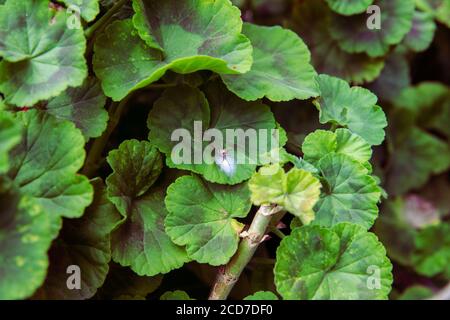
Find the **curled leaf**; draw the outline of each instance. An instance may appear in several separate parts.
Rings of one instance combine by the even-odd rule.
[[[314,177],[311,173],[302,169],[292,168],[289,172],[285,173],[283,169],[277,164],[267,167],[263,167],[256,173],[252,177],[249,182],[249,186],[251,193],[251,200],[255,205],[270,204],[278,204],[294,215],[300,218],[304,224],[310,223],[314,218],[314,213],[312,210],[319,198],[321,185],[318,179]]]
[[[247,72],[250,68],[252,63],[252,47],[250,41],[241,33],[242,23],[239,10],[227,0],[219,0],[214,2],[202,0],[174,1],[176,0],[156,1],[133,0],[133,7],[136,12],[133,21],[129,20],[118,21],[110,25],[104,34],[99,37],[95,44],[94,69],[97,75],[102,81],[102,86],[106,95],[111,97],[116,101],[121,100],[130,92],[146,86],[159,79],[169,70],[184,74],[202,70],[211,70],[218,73],[227,74],[234,74]],[[227,28],[222,27],[226,21]]]

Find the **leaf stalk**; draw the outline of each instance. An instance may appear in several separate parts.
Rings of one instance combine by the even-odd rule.
[[[262,205],[256,213],[254,218],[245,236],[240,243],[237,251],[228,264],[220,268],[217,277],[210,294],[209,300],[225,300],[238,280],[242,272],[252,258],[258,247],[262,241],[266,233],[274,214],[280,211],[280,207],[275,205]]]
[[[120,0],[112,7],[98,20],[91,26],[85,30],[85,35],[86,39],[90,39],[97,30],[102,28],[107,25],[113,15],[118,12],[121,8],[128,0]]]
[[[115,130],[125,109],[125,107],[131,95],[127,95],[120,103],[113,102],[109,110],[109,120],[107,128],[100,138],[95,140],[93,144],[88,153],[82,173],[88,177],[92,177],[99,167],[100,165],[100,160],[107,143],[108,143],[110,137]]]

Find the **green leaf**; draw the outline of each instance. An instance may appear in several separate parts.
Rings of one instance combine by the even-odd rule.
[[[75,88],[70,88],[56,98],[49,100],[45,110],[59,119],[65,119],[73,122],[83,133],[86,139],[98,137],[104,132],[107,126],[108,118],[108,114],[104,108],[106,98],[103,94],[100,85],[95,78],[88,78],[81,87]]]
[[[436,28],[436,25],[434,21],[433,16],[429,13],[418,11],[417,10],[414,12],[412,28],[403,40],[403,44],[407,46],[411,50],[416,52],[420,52],[426,50],[431,44],[433,40]]]
[[[396,197],[385,202],[382,207],[380,216],[377,220],[374,227],[375,232],[386,247],[389,257],[394,260],[406,266],[412,265],[412,258],[415,248],[414,242],[416,231],[408,222],[406,219],[407,202],[400,197]]]
[[[286,101],[294,99],[307,99],[311,97],[315,97],[319,95],[318,86],[315,78],[316,74],[314,68],[310,64],[310,54],[308,48],[300,38],[293,32],[278,26],[270,27],[257,26],[249,23],[244,24],[243,32],[251,41],[253,48],[253,64],[250,71],[241,75],[222,75],[222,79],[230,90],[243,99],[252,101],[265,97],[273,101]]]
[[[153,2],[148,1],[134,0],[133,5],[136,13],[132,20],[126,20],[114,23],[106,29],[106,33],[99,37],[95,45],[94,68],[97,75],[102,81],[102,85],[105,93],[116,101],[120,100],[132,91],[146,86],[160,79],[168,69],[183,74],[190,73],[200,70],[209,70],[224,74],[234,74],[247,72],[250,68],[252,63],[252,47],[250,42],[245,36],[241,34],[242,24],[240,17],[240,11],[227,0],[210,1],[200,0],[176,1],[172,0]]]
[[[394,101],[396,108],[401,109],[407,109],[412,115],[416,124],[422,128],[434,130],[438,131],[450,139],[450,128],[448,124],[450,120],[450,89],[449,87],[438,82],[423,82],[413,86],[406,88],[399,93]]]
[[[393,53],[388,56],[385,62],[385,66],[380,75],[375,81],[368,85],[366,87],[377,95],[380,100],[387,101],[393,101],[403,89],[409,86],[411,82],[409,66],[409,62],[403,54],[397,53]]]
[[[277,250],[277,258],[275,268],[275,282],[278,292],[286,299],[300,299],[359,300],[386,299],[391,288],[392,278],[392,266],[386,255],[385,249],[374,234],[367,232],[363,227],[346,223],[342,223],[330,229],[314,226],[306,226],[294,229],[291,234],[283,239]]]
[[[400,43],[406,35],[411,29],[415,5],[414,1],[394,0],[375,0],[374,4],[380,8],[380,28],[368,28],[369,16],[365,13],[349,17],[333,15],[330,31],[331,35],[339,44],[342,49],[350,53],[366,53],[371,57],[379,57],[385,55],[389,50],[390,46]]]
[[[448,144],[428,133],[416,127],[406,131],[410,134],[405,135],[404,139],[399,140],[395,145],[395,152],[391,155],[389,169],[388,167],[386,185],[387,189],[391,195],[400,195],[414,188],[418,188],[425,184],[431,175],[445,172],[450,166],[450,149]]]
[[[35,299],[70,299],[75,300],[91,298],[103,284],[108,273],[111,256],[110,233],[117,225],[121,219],[120,215],[106,197],[106,189],[101,179],[95,179],[93,183],[95,190],[93,203],[86,211],[81,219],[65,220],[59,238],[53,245],[49,252],[50,264],[47,277],[43,285],[34,296]],[[82,284],[80,290],[71,290],[65,285],[69,276],[67,268],[73,265],[79,266],[81,272]]]
[[[284,154],[288,163],[289,162],[293,164],[297,169],[302,169],[306,171],[313,173],[311,174],[316,174],[318,173],[318,169],[312,164],[304,159],[288,153]]]
[[[322,177],[323,191],[319,201],[314,209],[316,212],[316,219],[312,222],[322,226],[331,227],[341,222],[351,222],[368,229],[372,226],[378,214],[378,209],[377,204],[380,200],[381,196],[381,190],[372,176],[368,175],[365,167],[358,162],[345,155],[329,154],[319,161],[318,166]]]
[[[399,300],[424,300],[432,297],[434,291],[427,287],[419,285],[415,285],[410,287],[409,287],[396,299]]]
[[[139,275],[153,276],[162,273],[167,273],[172,270],[180,267],[189,260],[184,249],[175,245],[164,231],[164,220],[167,214],[164,204],[164,194],[162,190],[149,189],[157,179],[162,169],[162,157],[156,149],[147,141],[128,140],[121,144],[118,150],[111,151],[107,159],[114,172],[106,180],[108,188],[108,197],[116,206],[119,211],[125,218],[123,224],[113,232],[111,242],[113,260],[123,266],[128,266]]]
[[[0,91],[5,94],[7,102],[18,106],[32,106],[38,102],[58,95],[69,87],[75,87],[82,84],[87,75],[87,68],[84,54],[86,47],[86,42],[82,29],[71,29],[66,26],[68,15],[64,9],[53,14],[49,7],[49,0],[25,0],[21,1],[7,0],[4,6],[0,6],[0,54],[4,59],[0,64]]]
[[[361,13],[366,12],[367,8],[375,1],[373,0],[348,0],[344,1],[340,0],[326,0],[331,9],[339,14],[349,16],[347,15],[352,15]]]
[[[163,277],[162,275],[151,277],[137,275],[136,273],[129,268],[122,267],[114,263],[111,263],[110,270],[103,286],[98,290],[97,296],[101,299],[119,299],[125,297],[141,297],[144,299],[149,294],[157,290],[161,284]]]
[[[59,224],[61,217],[74,218],[81,217],[86,207],[91,204],[93,197],[93,189],[86,177],[76,174],[82,166],[85,158],[84,139],[80,131],[70,122],[58,120],[49,114],[35,110],[30,111],[17,113],[16,117],[19,123],[24,127],[21,143],[11,151],[11,167],[8,175],[20,189],[21,192],[34,198],[42,205],[46,214],[50,215],[54,223]]]
[[[362,164],[366,167],[370,167],[369,161],[372,155],[372,151],[370,145],[363,139],[359,136],[346,129],[338,129],[334,132],[322,130],[317,130],[306,137],[303,143],[302,148],[305,160],[315,164],[322,158],[330,153],[337,154],[343,154],[352,158]]]
[[[127,219],[112,235],[113,260],[124,266],[130,266],[133,271],[140,275],[153,276],[159,274],[164,274],[181,267],[190,260],[186,254],[186,250],[174,244],[164,230],[164,220],[167,214],[164,204],[164,192],[157,190],[149,193],[134,201],[129,211]]]
[[[239,243],[239,235],[244,225],[233,218],[245,218],[251,207],[249,191],[246,184],[228,186],[209,183],[196,176],[184,176],[179,178],[168,188],[165,203],[169,213],[165,220],[166,231],[174,242],[179,245],[185,246],[189,257],[200,263],[206,263],[216,266],[226,264],[236,251]]]
[[[416,0],[417,7],[426,12],[433,14],[436,19],[440,22],[444,24],[448,27],[450,27],[450,0]]]
[[[450,267],[448,262],[450,261],[450,223],[443,223],[435,226],[431,226],[420,231],[417,235],[415,241],[416,249],[413,256],[414,267],[417,272],[428,277],[432,277],[438,274],[443,273],[446,278],[450,280]]]
[[[68,6],[68,9],[72,9],[74,13],[80,14],[82,18],[88,22],[94,20],[97,15],[98,15],[100,11],[99,0],[60,0]]]
[[[272,292],[268,291],[259,291],[255,293],[244,298],[244,300],[279,300],[277,296]]]
[[[270,137],[267,137],[267,146],[260,138],[261,133],[270,135],[277,127],[274,117],[270,111],[269,107],[259,102],[247,102],[239,99],[216,82],[207,87],[206,91],[208,100],[202,92],[195,88],[184,86],[167,89],[160,98],[156,101],[148,119],[148,126],[150,130],[149,139],[160,151],[166,154],[166,161],[168,166],[180,169],[189,170],[202,175],[206,180],[217,183],[234,184],[239,183],[249,178],[255,170],[257,164],[262,164],[267,153],[280,145],[272,145]],[[214,142],[202,140],[204,132],[209,129],[215,129],[219,138],[213,137]],[[257,147],[253,150],[249,144],[253,144]]]
[[[5,111],[0,110],[0,174],[7,172],[9,168],[9,158],[8,154],[10,150],[20,142],[22,129],[19,123],[15,120],[13,116]]]
[[[108,197],[115,205],[121,214],[126,218],[128,210],[132,207],[134,200],[144,195],[155,182],[161,173],[162,167],[162,157],[156,148],[146,141],[138,141],[133,139],[123,142],[118,149],[110,152],[107,158],[109,164],[114,172],[107,178],[106,183],[108,187]]]
[[[424,197],[427,201],[431,202],[436,208],[438,212],[439,216],[443,217],[450,213],[450,198],[446,195],[450,194],[450,182],[446,173],[442,174],[429,180],[427,184],[421,189],[419,194]]]
[[[2,111],[6,109],[6,105],[4,101],[3,97],[0,96],[0,111]]]
[[[33,199],[27,196],[22,197],[17,193],[11,190],[7,191],[0,186],[0,234],[1,251],[0,249],[0,272],[1,276],[0,287],[0,300],[21,299],[28,298],[43,283],[47,270],[48,264],[47,251],[50,246],[52,239],[50,223],[49,217],[40,205]]]
[[[191,298],[190,298],[188,294],[184,291],[180,290],[175,290],[177,291],[168,291],[163,294],[160,298],[160,300],[195,300]]]
[[[318,72],[339,77],[357,84],[372,81],[378,77],[384,66],[384,58],[372,58],[363,53],[359,54],[350,54],[341,49],[338,42],[333,39],[330,35],[330,25],[331,13],[324,1],[310,0],[305,1],[295,2],[293,16],[289,23],[289,27],[298,33],[305,42],[311,52],[313,65]]]
[[[317,202],[320,194],[321,185],[318,179],[314,177],[311,173],[301,169],[293,168],[287,173],[277,164],[267,167],[263,167],[256,173],[252,177],[249,182],[249,188],[251,192],[251,199],[254,205],[271,204],[278,204],[294,215],[300,218],[304,224],[310,223],[314,218],[314,213],[312,209]]]
[[[387,125],[386,117],[382,109],[376,105],[377,101],[377,97],[368,90],[361,87],[351,87],[343,80],[325,75],[320,75],[318,79],[322,96],[313,102],[320,111],[320,122],[324,124],[330,122],[345,126],[349,129],[363,138],[371,145],[378,145],[382,143],[385,136],[384,129]]]

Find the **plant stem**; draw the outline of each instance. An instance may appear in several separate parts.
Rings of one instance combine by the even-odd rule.
[[[286,235],[280,230],[276,227],[272,227],[274,226],[270,227],[270,231],[281,239],[283,239]]]
[[[99,167],[100,160],[106,145],[108,142],[111,135],[114,131],[119,123],[121,117],[124,111],[126,105],[131,95],[129,95],[119,103],[114,102],[111,106],[109,110],[109,119],[108,126],[102,136],[95,140],[87,156],[84,168],[83,167],[82,173],[88,177],[92,177],[95,172]]]
[[[85,38],[90,39],[95,32],[99,29],[103,28],[109,21],[111,17],[121,9],[121,7],[129,0],[120,0],[110,9],[97,21],[85,31]]]
[[[332,123],[330,129],[330,131],[334,131],[332,132],[337,131],[335,130],[339,127],[338,124],[334,123]]]
[[[228,264],[220,269],[208,300],[225,300],[228,296],[247,264],[249,263],[262,240],[265,235],[274,213],[279,211],[281,208],[274,205],[266,205],[259,208],[247,232],[247,234],[240,243],[237,251]]]

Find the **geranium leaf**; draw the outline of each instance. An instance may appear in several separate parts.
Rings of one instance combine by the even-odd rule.
[[[252,101],[265,97],[273,101],[286,101],[294,99],[307,99],[311,97],[315,97],[319,95],[318,86],[315,79],[316,73],[314,69],[310,64],[310,54],[308,49],[304,43],[296,34],[291,31],[278,26],[270,27],[266,27],[245,23],[244,25],[243,32],[251,41],[253,48],[253,64],[250,71],[244,74],[238,75],[222,75],[222,79],[230,90],[243,99]]]
[[[304,159],[315,164],[323,157],[331,153],[347,155],[365,166],[370,168],[370,164],[368,162],[373,154],[370,146],[364,139],[357,135],[352,133],[350,130],[341,128],[334,132],[322,130],[318,130],[308,135],[305,139],[302,146],[302,150],[304,154]]]
[[[406,216],[407,204],[405,200],[400,197],[396,197],[383,203],[380,216],[375,223],[374,230],[386,248],[390,258],[404,265],[408,266],[412,265],[412,256],[415,250],[415,236],[417,231],[408,223]],[[397,236],[401,233],[401,237]]]
[[[326,0],[331,9],[336,12],[342,15],[352,15],[361,13],[366,12],[367,8],[375,1],[373,0],[351,0],[347,1],[333,0]]]
[[[180,290],[175,290],[177,291],[168,291],[161,295],[160,300],[195,300],[191,298],[190,298],[188,294],[184,291]]]
[[[423,82],[414,86],[406,88],[399,93],[393,102],[397,109],[407,109],[412,115],[416,124],[421,128],[435,130],[441,133],[450,139],[450,128],[448,124],[450,120],[450,89],[449,87],[437,82]]]
[[[238,222],[235,218],[242,218],[246,217],[251,207],[249,191],[246,184],[229,186],[214,184],[204,181],[199,176],[184,176],[179,178],[168,188],[165,203],[169,213],[165,221],[166,231],[174,242],[179,245],[186,246],[188,256],[200,263],[207,263],[216,266],[226,264],[236,251],[238,246],[240,232],[244,225]]]
[[[277,250],[277,256],[275,268],[275,282],[278,292],[286,299],[317,299],[342,300],[359,299],[363,300],[386,299],[391,288],[392,278],[392,266],[386,255],[385,249],[374,234],[368,232],[362,227],[347,223],[341,223],[330,229],[314,226],[306,226],[294,229],[291,234],[283,239]]]
[[[395,195],[400,195],[413,188],[418,188],[425,184],[431,175],[441,173],[447,170],[450,166],[450,149],[448,144],[424,131],[418,128],[414,127],[406,136],[395,144],[395,152],[391,156],[390,164],[387,176],[386,187],[390,194]]]
[[[436,28],[436,25],[433,18],[432,14],[424,12],[418,11],[414,12],[412,28],[403,40],[403,44],[407,46],[410,49],[416,52],[420,52],[426,50],[430,45],[433,40]]]
[[[333,75],[358,84],[375,80],[378,77],[384,66],[384,58],[373,58],[369,57],[365,54],[350,54],[341,49],[338,42],[333,39],[330,35],[330,11],[324,1],[308,0],[305,1],[295,2],[293,17],[289,24],[292,29],[298,33],[308,46],[311,52],[313,65],[318,72]]]
[[[60,0],[67,5],[69,9],[76,10],[75,12],[80,14],[82,18],[88,22],[94,20],[97,15],[98,15],[100,11],[99,0]]]
[[[430,111],[426,109],[433,108],[434,105],[442,102],[448,96],[450,96],[450,88],[440,83],[436,82],[422,82],[414,86],[408,87],[403,90],[398,94],[396,99],[393,101],[396,107],[404,108],[412,112],[415,117],[418,117],[421,112],[425,111]]]
[[[320,111],[320,122],[323,123],[333,122],[346,127],[363,138],[371,145],[377,145],[381,144],[385,136],[384,129],[387,125],[386,117],[381,107],[376,106],[377,101],[377,97],[368,90],[360,87],[350,87],[346,82],[340,79],[321,74],[318,79],[322,96],[314,102],[316,106]]]
[[[87,68],[84,54],[86,47],[86,42],[82,29],[71,29],[66,26],[68,16],[65,10],[59,11],[54,14],[49,10],[49,0],[25,0],[21,1],[9,0],[0,8],[0,54],[4,59],[0,64],[0,91],[5,94],[7,102],[19,106],[31,106],[40,101],[56,96],[69,87],[75,87],[82,84],[87,75]]]
[[[44,284],[32,298],[36,299],[89,299],[95,294],[98,288],[102,286],[109,270],[109,263],[111,259],[110,233],[120,221],[121,217],[111,202],[107,199],[105,186],[99,178],[93,181],[95,191],[93,203],[87,208],[83,217],[79,219],[65,220],[59,238],[53,245],[49,252],[50,262],[50,267]],[[82,282],[81,290],[72,290],[65,286],[68,277],[67,268],[73,265],[80,266]]]
[[[420,231],[417,235],[415,240],[416,250],[414,253],[413,257],[414,267],[418,273],[431,277],[441,273],[448,279],[450,279],[450,267],[448,263],[450,260],[450,224],[446,223],[443,223],[435,226],[431,226]]]
[[[100,136],[106,128],[108,119],[108,114],[104,108],[106,98],[103,94],[100,85],[95,78],[88,78],[81,87],[75,88],[70,88],[57,97],[49,100],[45,110],[59,119],[66,119],[73,122],[83,133],[86,139]]]
[[[382,56],[387,53],[391,45],[399,44],[405,36],[410,30],[412,26],[413,15],[415,6],[414,1],[392,0],[375,0],[373,5],[377,5],[381,11],[380,24],[380,28],[368,28],[368,15],[365,13],[349,17],[337,15],[333,15],[330,31],[332,36],[339,44],[342,49],[351,53],[360,53],[364,52],[373,57],[377,57]]]
[[[1,241],[0,260],[0,272],[1,276],[0,287],[0,299],[4,300],[28,298],[44,281],[48,265],[47,251],[50,246],[52,239],[51,227],[49,217],[40,205],[33,199],[27,196],[22,197],[15,191],[2,189],[6,186],[0,185],[0,236]]]
[[[175,245],[166,234],[164,230],[164,219],[167,214],[164,204],[164,193],[160,190],[150,189],[162,171],[162,155],[147,141],[129,140],[122,143],[118,150],[111,151],[107,159],[114,172],[106,180],[109,198],[116,206],[119,211],[125,218],[123,223],[112,235],[112,255],[114,261],[124,266],[130,266],[137,274],[151,276],[162,273],[167,273],[172,270],[180,267],[189,260],[184,249]]]
[[[83,213],[85,208],[89,206],[93,198],[93,190],[87,178],[77,174],[85,159],[84,139],[80,131],[70,122],[58,120],[52,116],[43,112],[35,110],[17,113],[16,118],[23,127],[22,142],[11,151],[11,166],[8,175],[20,189],[21,192],[34,198],[42,205],[46,214],[50,215],[55,224],[55,228],[59,228],[60,217],[75,218],[80,217]]]
[[[298,169],[302,169],[309,172],[316,174],[318,173],[318,170],[314,165],[300,157],[287,153],[285,156],[286,160],[291,163]]]
[[[121,297],[141,297],[145,298],[149,294],[157,290],[161,284],[164,276],[160,275],[151,277],[138,275],[129,268],[123,267],[114,263],[110,263],[110,270],[104,284],[100,289],[96,295],[102,299],[121,299]]]
[[[279,300],[277,296],[272,292],[268,291],[259,291],[255,293],[244,298],[244,300]]]
[[[13,116],[5,111],[0,110],[0,174],[7,172],[9,168],[9,158],[8,154],[10,150],[20,142],[22,129],[20,125]]]
[[[385,65],[379,77],[373,82],[365,87],[375,93],[380,100],[387,101],[393,101],[401,91],[410,85],[411,81],[409,66],[408,60],[406,58],[402,53],[394,53],[389,55],[385,61]]]
[[[110,152],[107,158],[109,164],[114,172],[107,178],[106,183],[108,187],[108,197],[114,203],[121,214],[126,218],[128,209],[131,207],[134,200],[145,194],[158,178],[162,169],[162,156],[148,141],[127,140],[120,145],[118,149]]]
[[[351,222],[362,226],[368,229],[372,226],[378,214],[378,209],[377,204],[381,196],[381,190],[378,186],[376,180],[368,174],[366,168],[358,162],[348,156],[341,154],[330,154],[319,160],[318,167],[322,176],[323,192],[315,208],[316,214],[316,218],[312,223],[328,227],[333,226],[341,222]]]
[[[440,22],[444,24],[448,27],[450,27],[450,0],[416,0],[416,5],[422,10],[426,12],[433,14],[436,19]]]
[[[166,161],[168,166],[195,172],[203,175],[206,180],[217,183],[236,184],[248,179],[256,169],[256,165],[261,163],[263,157],[269,151],[280,146],[272,146],[269,136],[265,146],[260,139],[260,132],[265,132],[270,135],[277,126],[273,115],[270,111],[269,107],[259,102],[247,102],[238,98],[216,82],[206,88],[207,99],[202,92],[195,88],[184,86],[168,89],[163,94],[155,103],[148,119],[148,126],[150,130],[149,139],[162,152],[166,154]],[[212,143],[203,140],[203,132],[209,129],[216,129],[222,138],[222,143],[215,141],[222,153],[218,155],[213,152],[208,153],[206,148]],[[235,133],[240,129],[242,134],[250,130],[250,134],[255,133],[253,143],[257,144],[256,154],[253,154],[253,149],[244,143],[239,143],[239,139],[227,139],[227,130]],[[172,134],[181,130],[188,136],[176,137],[173,141]],[[225,160],[230,167],[224,167]],[[280,144],[284,142],[280,137]]]
[[[424,300],[432,297],[434,293],[432,289],[424,286],[419,285],[416,285],[409,287],[396,299],[399,300]]]
[[[164,230],[164,220],[167,214],[164,204],[164,193],[159,190],[154,190],[134,201],[128,212],[127,220],[112,235],[113,260],[124,266],[130,266],[133,271],[140,275],[153,276],[159,274],[164,274],[181,267],[186,262],[190,261],[186,254],[185,249],[174,244]]]
[[[250,68],[252,63],[252,47],[250,41],[241,33],[242,23],[239,10],[227,0],[221,0],[213,2],[202,0],[176,1],[172,0],[157,2],[134,0],[133,5],[136,12],[133,21],[127,20],[114,23],[107,29],[105,34],[99,37],[95,45],[94,68],[97,75],[102,81],[102,85],[106,94],[116,100],[120,100],[133,90],[143,87],[161,78],[167,70],[172,70],[178,73],[186,74],[201,70],[211,70],[215,72],[226,74],[234,74],[247,72]],[[221,25],[226,22],[227,29]]]
[[[271,204],[278,204],[294,215],[300,218],[304,224],[310,223],[314,218],[314,213],[312,210],[319,198],[321,185],[318,179],[314,177],[311,173],[301,169],[293,168],[289,172],[285,173],[283,169],[277,164],[267,167],[263,167],[249,180],[249,186],[251,193],[251,199],[254,205]]]

